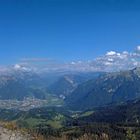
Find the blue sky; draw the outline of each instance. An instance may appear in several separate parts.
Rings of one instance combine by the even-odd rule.
[[[96,57],[104,54],[108,51],[113,50],[121,52],[125,50],[129,51],[133,51],[136,46],[140,45],[140,2],[137,0],[1,0],[0,3],[0,65],[11,64],[15,63],[21,59],[26,58],[48,58],[58,60],[68,61],[75,60],[88,60],[96,58]]]

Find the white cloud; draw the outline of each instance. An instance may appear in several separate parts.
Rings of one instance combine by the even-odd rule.
[[[112,58],[108,58],[108,61],[113,62],[115,60]]]
[[[133,63],[135,67],[136,66],[138,65],[138,62],[135,62]]]
[[[70,63],[73,65],[77,64],[73,61],[73,62]]]
[[[140,51],[140,46],[137,46],[137,51]]]
[[[130,54],[126,51],[121,52],[125,55],[126,55]]]
[[[28,66],[26,66],[22,64],[15,64],[13,67],[14,71],[15,70],[28,71],[34,70]]]
[[[114,63],[108,62],[103,63],[106,65],[112,65]]]
[[[110,51],[105,54],[108,56],[110,56],[118,54],[114,51]]]
[[[27,70],[33,68],[43,72],[46,71],[113,71],[126,70],[131,69],[136,67],[140,67],[140,46],[139,46],[133,51],[135,52],[131,52],[123,51],[124,52],[108,51],[105,55],[95,58],[97,59],[85,61],[73,61],[69,63],[67,63],[50,60],[47,58],[30,58],[22,59],[21,63],[14,66],[15,69]],[[37,63],[39,62],[44,62],[42,66],[42,63]],[[26,65],[22,64],[25,63],[26,63]]]
[[[22,67],[18,64],[15,64],[14,67],[16,69],[20,69]]]

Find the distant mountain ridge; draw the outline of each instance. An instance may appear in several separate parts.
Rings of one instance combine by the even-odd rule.
[[[41,99],[45,98],[45,94],[43,94],[39,89],[38,91],[35,87],[40,85],[40,80],[39,76],[34,73],[30,72],[16,71],[14,71],[9,74],[10,73],[7,73],[0,75],[0,99],[13,99],[22,100],[27,97],[32,96],[36,97],[37,98]]]
[[[57,82],[55,82],[49,86],[48,91],[53,94],[59,95],[59,96],[63,95],[61,96],[66,96],[66,97],[70,95],[78,86],[79,85],[91,79],[95,79],[96,78],[100,75],[102,75],[105,73],[101,72],[89,72],[85,73],[70,73],[63,75],[59,78],[55,81]]]
[[[39,74],[32,71],[27,70],[23,69],[13,69],[6,73],[0,73],[0,99],[3,100],[8,99],[23,100],[27,97],[33,97],[39,99],[46,99],[46,94],[54,95],[60,98],[64,99],[65,106],[73,110],[82,110],[91,109],[95,107],[100,107],[105,106],[109,104],[119,104],[127,101],[136,99],[140,97],[140,68],[136,68],[132,70],[109,73],[96,72],[92,73],[67,72],[55,73],[43,73]]]
[[[89,73],[69,72],[64,72],[66,71],[51,73],[52,72],[46,73],[38,73],[34,71],[27,69],[27,68],[17,65],[13,68],[7,69],[0,72],[0,100],[14,99],[15,100],[24,100],[24,98],[31,97],[33,97],[39,99],[46,99],[46,95],[49,94],[55,95],[59,97],[61,94],[62,96],[61,97],[67,96],[68,95],[80,84],[91,78],[96,77],[101,74],[99,73]]]
[[[126,101],[135,99],[140,97],[140,68],[135,68],[135,69],[128,71],[124,71],[111,73],[101,76],[95,80],[91,80],[80,85],[74,91],[66,100],[66,105],[73,109],[80,109],[80,110],[103,106],[112,103],[117,103],[126,102]]]

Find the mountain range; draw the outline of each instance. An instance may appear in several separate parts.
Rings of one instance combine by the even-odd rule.
[[[116,72],[78,72],[66,71],[48,72],[38,73],[34,71],[30,71],[26,69],[11,69],[8,71],[0,73],[0,100],[9,100],[8,104],[12,100],[23,100],[26,98],[34,98],[41,99],[38,101],[46,100],[50,99],[56,101],[57,97],[64,101],[58,106],[55,104],[47,106],[36,108],[32,108],[29,110],[21,110],[17,108],[0,108],[0,117],[1,121],[6,122],[15,122],[18,127],[33,131],[34,132],[44,136],[49,139],[55,139],[59,138],[61,140],[65,138],[66,140],[79,138],[81,140],[84,138],[87,139],[95,139],[99,140],[101,139],[105,140],[132,139],[136,140],[140,138],[139,128],[140,116],[140,68],[138,67],[131,70]],[[34,101],[36,106],[35,100],[30,100],[31,102]]]
[[[61,98],[65,98],[65,96],[67,96],[80,84],[84,82],[97,77],[101,74],[103,74],[104,73],[97,72],[89,73],[91,72],[83,73],[85,72],[78,73],[80,72],[64,72],[66,71],[56,72],[38,73],[34,71],[27,70],[27,69],[16,66],[16,68],[7,70],[0,73],[0,99],[3,100],[11,99],[18,100],[23,100],[28,97],[33,97],[39,99],[46,99],[48,94],[51,95],[55,95]]]
[[[140,68],[136,68],[134,69],[129,71],[125,71],[110,73],[108,73],[96,79],[90,80],[78,86],[73,92],[65,101],[66,101],[66,105],[73,109],[83,110],[84,109],[90,109],[95,107],[99,107],[107,105],[112,104],[112,103],[117,104],[128,101],[128,100],[132,100],[140,97]]]
[[[84,110],[91,109],[97,107],[109,106],[111,104],[120,104],[127,101],[136,99],[140,97],[140,68],[138,67],[131,70],[116,72],[105,73],[101,72],[75,72],[67,71],[43,73],[38,73],[31,71],[23,69],[13,69],[8,72],[1,72],[0,77],[0,99],[3,100],[11,99],[18,100],[23,100],[28,97],[33,97],[39,99],[47,99],[48,95],[54,95],[58,97],[58,98],[62,98],[64,102],[64,106],[70,109],[75,110]]]

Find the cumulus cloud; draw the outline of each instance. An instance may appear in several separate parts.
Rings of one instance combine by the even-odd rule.
[[[133,52],[123,51],[124,52],[109,51],[103,55],[93,60],[83,61],[74,61],[65,63],[63,62],[54,61],[47,58],[25,58],[21,60],[21,64],[17,64],[13,67],[16,69],[20,69],[25,70],[30,67],[31,69],[31,67],[35,69],[35,68],[39,71],[43,71],[41,72],[48,71],[104,71],[108,72],[124,70],[132,69],[136,67],[140,67],[140,46],[138,46]],[[42,63],[39,62],[43,62],[43,66]]]
[[[140,46],[137,46],[137,51],[140,51]]]
[[[106,54],[102,56],[97,58],[92,62],[94,64],[91,66],[95,67],[98,67],[99,70],[104,71],[115,71],[124,70],[131,69],[136,67],[140,67],[140,46],[138,46],[134,52],[129,52],[125,51],[121,52],[110,51],[106,53]]]
[[[73,61],[70,63],[73,65],[77,64]]]
[[[13,67],[14,70],[20,70],[25,71],[29,71],[33,70],[33,69],[26,65],[26,66],[23,64],[15,64]]]
[[[18,64],[15,64],[14,67],[16,69],[20,69],[22,67]]]
[[[118,54],[114,51],[110,51],[105,54],[108,56],[110,56]]]
[[[122,51],[124,52],[108,51],[106,54],[99,57],[98,57],[92,61],[83,62],[79,64],[78,62],[75,62],[75,66],[74,64],[75,69],[79,70],[80,72],[80,70],[87,71],[116,71],[132,69],[136,67],[140,67],[140,46],[139,46],[133,51],[135,52]],[[72,67],[71,68],[72,70]]]

